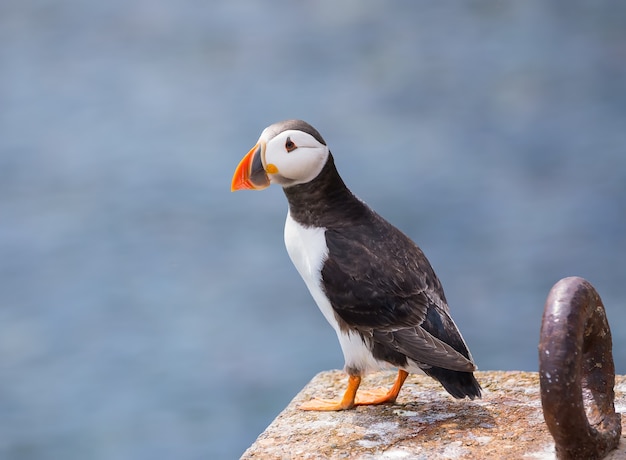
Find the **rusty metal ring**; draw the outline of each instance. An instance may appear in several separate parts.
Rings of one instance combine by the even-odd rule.
[[[539,364],[541,397],[545,421],[555,441],[556,453],[558,459],[600,459],[617,446],[621,435],[621,419],[614,407],[615,370],[613,361],[611,333],[602,302],[594,287],[587,281],[578,277],[569,277],[561,280],[554,285],[546,300],[542,322],[539,349]]]

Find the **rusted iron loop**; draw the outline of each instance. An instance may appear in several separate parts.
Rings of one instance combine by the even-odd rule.
[[[603,304],[597,292],[589,282],[579,277],[569,277],[561,280],[554,285],[546,300],[542,322],[539,349],[539,362],[541,397],[545,421],[555,441],[557,458],[561,460],[580,459],[601,459],[619,444],[621,433],[621,419],[614,407],[615,368],[612,353],[612,339]]]

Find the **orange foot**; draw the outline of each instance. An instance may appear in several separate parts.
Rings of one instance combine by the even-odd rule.
[[[344,404],[343,400],[333,400],[321,399],[315,398],[300,405],[298,409],[309,411],[337,411],[351,409],[355,404]]]
[[[349,376],[348,387],[341,400],[314,399],[303,404],[299,407],[301,410],[322,411],[337,411],[350,409],[357,405],[375,405],[395,402],[401,388],[408,375],[405,370],[399,370],[396,380],[392,388],[388,392],[383,389],[373,390],[362,390],[357,397],[357,393],[361,380],[360,376]]]

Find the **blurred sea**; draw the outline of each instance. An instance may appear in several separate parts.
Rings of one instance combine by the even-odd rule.
[[[281,237],[287,204],[280,189],[231,194],[228,187],[235,167],[265,126],[284,118],[303,118],[318,128],[332,149],[341,174],[353,191],[420,244],[441,278],[454,315],[481,369],[537,369],[537,342],[543,304],[551,286],[562,277],[579,274],[593,283],[604,300],[612,328],[617,372],[626,371],[626,3],[570,1],[384,2],[369,0],[300,2],[117,0],[103,2],[26,0],[0,3],[0,459],[236,459],[315,373],[343,365],[338,343],[288,259]]]

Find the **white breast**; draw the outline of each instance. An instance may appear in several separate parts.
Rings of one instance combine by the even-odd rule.
[[[305,227],[296,222],[288,212],[284,233],[285,244],[289,255],[294,265],[303,279],[312,296],[325,318],[336,331],[345,359],[346,368],[360,369],[363,373],[388,367],[387,363],[376,361],[358,333],[345,333],[340,330],[334,311],[322,288],[321,271],[324,263],[328,256],[328,250],[325,237],[326,228]]]
[[[325,237],[325,228],[305,227],[296,222],[288,212],[285,227],[284,236],[287,252],[318,306],[327,320],[335,330],[340,331],[331,305],[321,287],[321,269],[328,255]]]

